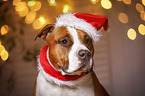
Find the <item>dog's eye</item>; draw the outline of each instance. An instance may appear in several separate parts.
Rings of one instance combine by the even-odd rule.
[[[71,41],[67,38],[61,40],[59,40],[59,43],[64,46],[70,46],[71,45]]]
[[[91,42],[91,40],[87,38],[85,41],[87,43]]]
[[[88,36],[85,36],[84,44],[85,42],[85,44],[89,44],[93,42],[92,41]]]
[[[65,43],[69,42],[65,39],[61,41],[63,44],[67,44]]]

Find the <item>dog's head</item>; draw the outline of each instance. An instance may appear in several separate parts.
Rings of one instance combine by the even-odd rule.
[[[94,37],[96,41],[98,39],[100,35],[96,34],[89,33],[85,31],[85,29],[86,28],[82,29],[79,27],[69,25],[70,22],[71,24],[76,21],[69,21],[69,24],[68,22],[67,17],[64,22],[62,19],[62,17],[60,17],[57,21],[55,25],[49,24],[44,27],[36,37],[43,37],[43,39],[47,42],[49,49],[49,59],[54,68],[62,73],[62,75],[78,75],[82,73],[87,73],[91,71],[93,66],[93,58],[94,52],[93,43]],[[85,25],[85,27],[92,26],[93,25]],[[60,22],[63,22],[62,26],[61,26]],[[90,31],[93,29],[89,30]],[[63,18],[64,20],[64,17]]]

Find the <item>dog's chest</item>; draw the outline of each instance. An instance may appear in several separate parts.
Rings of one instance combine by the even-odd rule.
[[[89,81],[85,82],[84,83],[80,85],[75,88],[65,87],[61,87],[57,85],[51,83],[44,78],[40,72],[37,78],[36,96],[94,96],[94,90],[91,78]]]

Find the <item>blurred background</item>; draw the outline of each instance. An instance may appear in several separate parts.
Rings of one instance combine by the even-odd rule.
[[[36,76],[37,76],[37,57],[39,53],[41,48],[46,44],[43,40],[39,39],[34,41],[36,34],[47,24],[54,24],[56,17],[61,14],[69,12],[74,13],[74,12],[83,13],[88,13],[101,15],[105,16],[109,18],[109,31],[101,30],[102,37],[100,39],[94,46],[95,50],[94,63],[94,70],[97,75],[100,82],[106,89],[111,96],[145,96],[145,9],[145,0],[0,0],[0,96],[33,96],[33,88]]]

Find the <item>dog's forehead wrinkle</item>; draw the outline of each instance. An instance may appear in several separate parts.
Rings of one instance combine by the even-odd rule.
[[[67,29],[72,36],[73,38],[74,43],[76,43],[80,44],[80,42],[78,36],[77,30],[75,28],[67,27]]]
[[[66,26],[61,26],[63,27],[59,27],[55,29],[54,34],[56,40],[58,40],[64,38],[70,38],[71,40],[71,35],[69,31],[68,31]]]
[[[62,37],[59,39],[64,38],[70,38],[69,34],[67,33]]]

